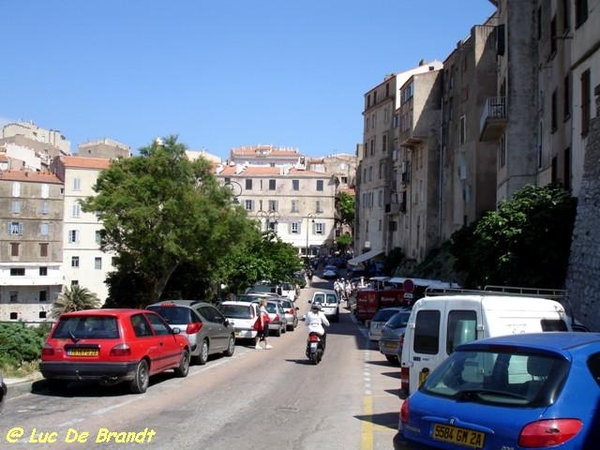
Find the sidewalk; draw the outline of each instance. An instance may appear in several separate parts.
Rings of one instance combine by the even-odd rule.
[[[43,379],[41,373],[36,372],[26,376],[17,378],[15,377],[4,377],[4,381],[8,389],[6,398],[8,399],[32,392],[32,386],[34,383]]]

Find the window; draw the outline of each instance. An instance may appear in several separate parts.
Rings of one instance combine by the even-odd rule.
[[[248,190],[252,190],[253,180],[251,179],[246,179],[245,182],[245,189]]]
[[[268,211],[278,211],[277,205],[277,201],[275,200],[269,200],[268,203]]]
[[[323,191],[324,189],[324,181],[322,180],[317,180],[316,185],[316,190],[319,191]]]
[[[18,292],[16,291],[10,291],[9,295],[9,299],[10,303],[17,303],[18,301]],[[11,319],[13,319],[12,314],[14,313],[11,313]],[[18,317],[14,317],[15,320]],[[15,312],[14,314],[16,314]]]
[[[41,223],[40,226],[40,235],[43,236],[48,236],[49,234],[49,224],[47,223]]]
[[[254,201],[252,200],[245,200],[244,202],[244,206],[245,210],[249,211],[253,211],[254,209]]]
[[[372,138],[370,141],[370,148],[369,153],[372,157],[375,153],[375,138]]]
[[[71,259],[71,267],[77,268],[79,267],[79,263],[80,261],[78,256],[73,256]]]
[[[269,182],[269,190],[276,190],[276,180],[272,179],[270,179]]]
[[[47,276],[48,272],[48,268],[44,266],[40,267],[39,268],[39,276]]]
[[[49,212],[49,205],[48,201],[43,201],[40,206],[40,213],[44,215],[47,215]]]
[[[464,115],[460,117],[460,144],[465,144],[466,140],[466,115],[465,117]]]
[[[314,233],[320,235],[324,235],[325,233],[325,224],[316,222],[314,224]]]
[[[47,291],[43,290],[40,290],[38,296],[39,302],[46,302],[47,300]]]
[[[77,230],[69,230],[68,235],[68,242],[71,243],[75,243],[79,241],[79,231]]]
[[[499,151],[499,163],[500,167],[504,167],[506,163],[506,150],[505,139],[503,135],[500,140]]]
[[[47,317],[47,312],[45,311],[39,311],[38,316],[39,319],[46,319]]]
[[[382,152],[385,153],[387,152],[388,144],[388,136],[384,134],[382,137]]]
[[[12,203],[12,213],[14,214],[18,214],[21,212],[21,208],[20,201],[18,200],[13,200]]]
[[[565,36],[570,29],[570,23],[569,4],[570,0],[562,0],[562,11],[563,27]]]
[[[100,230],[96,230],[95,233],[95,243],[99,245],[101,245],[102,236],[102,232]]]
[[[13,182],[12,185],[12,196],[15,197],[20,197],[20,183],[18,182]]]
[[[94,262],[94,268],[97,270],[101,270],[102,268],[102,258],[100,257],[95,257]]]
[[[291,212],[294,213],[298,213],[299,211],[299,201],[297,200],[292,200],[291,203]]]
[[[550,56],[552,57],[556,54],[557,48],[557,28],[556,17],[553,17],[550,27]]]
[[[10,276],[25,276],[25,268],[11,268],[10,271]]]
[[[10,222],[8,225],[8,231],[9,235],[14,236],[19,235],[17,236],[22,236],[23,234],[23,223],[19,222]]]
[[[581,136],[586,137],[589,131],[590,113],[590,71],[589,69],[582,73],[581,78]]]
[[[555,132],[557,130],[558,114],[557,95],[558,95],[556,90],[552,93],[551,102],[551,132]]]
[[[136,337],[141,337],[152,336],[152,332],[148,323],[144,316],[141,313],[136,315],[132,316],[130,320]]]
[[[290,234],[300,234],[301,232],[301,228],[300,223],[296,222],[292,222],[294,223],[290,223]]]
[[[292,190],[295,191],[299,191],[299,180],[292,180]]]
[[[565,190],[570,192],[571,188],[571,149],[567,148],[564,152],[564,164],[563,185]]]
[[[40,253],[40,257],[47,257],[48,255],[48,243],[40,243],[39,245]]]
[[[48,198],[49,196],[49,185],[44,183],[44,184],[41,185],[41,197],[44,198]]]
[[[448,320],[446,344],[446,350],[447,354],[451,354],[458,345],[475,340],[477,337],[477,319],[475,311],[461,310],[451,310],[448,315]]]
[[[578,28],[587,21],[588,15],[588,7],[587,0],[575,0],[575,27]]]
[[[571,111],[571,78],[569,74],[564,78],[563,85],[563,117],[565,121],[570,117]]]
[[[81,205],[78,203],[74,203],[72,206],[72,217],[75,218],[79,218],[81,214]]]
[[[316,201],[315,212],[318,213],[323,213],[323,211],[322,202],[319,200]]]
[[[15,257],[18,256],[19,256],[19,243],[12,243],[10,244],[11,248],[11,256]]]
[[[439,336],[440,312],[436,310],[423,310],[418,312],[415,323],[415,333],[413,345],[415,353],[429,354],[434,355],[439,352]]]
[[[74,178],[73,181],[73,191],[80,191],[81,189],[81,179],[79,178]]]

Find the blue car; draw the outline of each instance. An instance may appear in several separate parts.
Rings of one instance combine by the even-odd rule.
[[[420,388],[403,402],[400,413],[399,431],[394,437],[394,449],[512,449],[549,448],[557,450],[600,450],[600,333],[566,332],[547,332],[530,334],[517,334],[474,341],[462,345],[428,376]]]

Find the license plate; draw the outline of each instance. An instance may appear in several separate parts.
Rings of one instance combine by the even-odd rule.
[[[317,347],[317,343],[311,343],[310,346],[311,349],[316,349]]]
[[[452,443],[458,445],[478,449],[482,449],[484,445],[485,434],[484,433],[448,425],[435,424],[433,430],[433,434],[432,436],[434,440]]]
[[[386,342],[384,345],[385,348],[397,348],[397,344],[392,342]]]
[[[67,356],[84,357],[94,357],[98,356],[99,352],[98,349],[71,348],[73,349],[67,349]]]
[[[236,337],[241,335],[241,332],[239,331],[235,331],[235,335]]]

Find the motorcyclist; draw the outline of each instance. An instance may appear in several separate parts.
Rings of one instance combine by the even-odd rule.
[[[314,332],[320,336],[323,349],[325,351],[326,341],[326,334],[324,326],[329,326],[330,324],[327,318],[321,309],[321,305],[313,303],[310,310],[304,317],[305,324],[308,328],[308,333]]]

